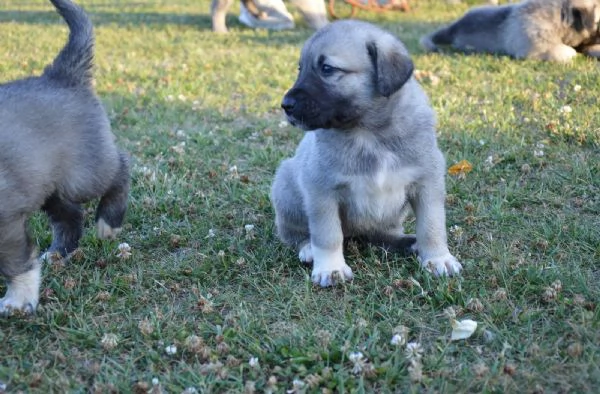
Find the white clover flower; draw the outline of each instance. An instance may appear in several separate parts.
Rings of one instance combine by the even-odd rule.
[[[210,238],[212,238],[216,236],[216,231],[213,229],[209,229],[207,237]]]
[[[107,333],[102,337],[101,342],[102,347],[106,350],[110,350],[114,348],[118,345],[118,341],[119,339],[117,335],[111,333]]]
[[[544,151],[545,145],[542,143],[540,142],[536,144],[536,148],[533,152],[535,157],[543,157],[544,155]]]
[[[392,346],[400,346],[404,345],[406,341],[404,337],[400,334],[394,334],[390,342]]]
[[[259,361],[258,357],[251,357],[249,360],[249,366],[253,368],[258,368],[259,366]]]
[[[159,385],[159,379],[155,377],[154,377],[151,382],[152,382],[152,385],[155,386]]]
[[[363,354],[360,352],[351,352],[348,357],[349,359],[353,364],[352,374],[358,374],[362,372],[367,363],[367,361]]]
[[[572,107],[568,105],[565,105],[561,107],[560,110],[561,113],[568,114],[572,112]]]
[[[349,354],[349,360],[353,362],[355,362],[364,358],[364,356],[361,352],[357,351],[358,352],[353,352]]]
[[[575,92],[579,92],[582,88],[581,85],[576,84],[573,88],[573,89]]]
[[[305,386],[305,384],[302,380],[296,379],[294,379],[292,383],[292,389],[286,391],[287,394],[294,394],[302,392]]]
[[[409,342],[406,346],[405,352],[406,356],[409,360],[419,360],[422,358],[424,350],[420,343],[416,342]]]
[[[118,252],[117,257],[124,259],[127,259],[132,255],[131,250],[132,250],[129,244],[127,243],[120,243],[118,246],[119,254]]]
[[[254,229],[254,225],[252,224],[248,224],[244,226],[246,232],[252,232]]]
[[[174,345],[170,345],[166,347],[165,346],[165,351],[167,355],[171,355],[171,356],[176,354],[177,352],[177,346],[173,344]]]

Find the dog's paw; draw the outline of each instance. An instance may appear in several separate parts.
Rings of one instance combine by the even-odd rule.
[[[437,276],[450,276],[455,275],[460,273],[462,266],[458,260],[454,256],[449,253],[444,255],[431,258],[424,259],[418,258],[423,268]]]
[[[302,263],[309,264],[313,262],[313,257],[312,248],[310,242],[307,242],[305,245],[300,248],[299,254],[299,258]]]
[[[101,218],[100,218],[97,223],[97,235],[99,239],[115,239],[120,232],[121,232],[122,228],[114,228],[112,227]]]
[[[353,274],[351,269],[345,262],[341,248],[339,250],[331,251],[312,246],[313,262],[313,269],[311,275],[311,279],[314,284],[324,287],[334,286],[335,284],[353,279]]]
[[[0,315],[5,316],[9,316],[18,313],[31,314],[35,312],[39,301],[39,288],[41,281],[41,271],[39,265],[36,264],[33,269],[23,274],[11,278],[7,285],[7,291],[5,297],[0,300]]]
[[[52,264],[59,262],[64,259],[62,255],[58,252],[56,251],[45,251],[39,258],[41,262]]]

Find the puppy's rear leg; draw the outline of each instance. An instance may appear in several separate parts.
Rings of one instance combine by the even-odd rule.
[[[52,254],[57,253],[62,257],[65,257],[76,249],[82,234],[83,228],[83,215],[81,205],[61,198],[55,193],[46,200],[42,208],[48,216],[50,220],[53,234],[52,244],[41,258],[51,260]]]
[[[0,222],[0,273],[7,278],[7,291],[4,297],[0,299],[0,315],[7,316],[16,311],[21,311],[27,313],[33,313],[38,305],[39,295],[39,289],[41,281],[41,270],[39,262],[33,255],[33,247],[25,231],[25,217],[21,216],[12,220],[7,220]]]
[[[98,237],[101,239],[112,239],[116,237],[121,230],[127,206],[128,194],[130,185],[129,166],[128,156],[122,152],[120,155],[120,168],[113,180],[111,185],[107,192],[103,195],[99,203],[96,214],[97,230]]]

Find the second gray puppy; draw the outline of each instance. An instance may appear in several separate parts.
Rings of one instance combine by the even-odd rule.
[[[0,273],[7,278],[7,293],[0,301],[0,314],[8,315],[16,311],[34,312],[38,304],[41,275],[40,259],[35,255],[34,247],[26,232],[26,222],[31,213],[41,209],[48,215],[52,226],[53,239],[46,255],[58,254],[65,257],[75,249],[82,234],[83,216],[81,203],[101,197],[96,215],[99,238],[113,238],[120,229],[126,209],[129,186],[128,156],[117,149],[106,113],[92,86],[92,66],[94,39],[92,24],[84,11],[69,0],[50,0],[70,27],[69,40],[52,64],[46,68],[41,76],[28,78],[0,85],[0,180]]]
[[[441,46],[447,45],[468,53],[486,53],[510,56],[519,59],[525,58],[563,62],[570,61],[577,53],[576,48],[597,34],[600,17],[600,5],[598,0],[525,0],[520,3],[500,6],[484,6],[471,9],[462,17],[453,23],[421,38],[421,44],[427,51],[438,51]]]
[[[346,264],[343,253],[343,240],[349,237],[359,237],[380,245],[417,251],[422,266],[438,275],[458,274],[462,266],[447,248],[445,216],[445,160],[436,143],[435,115],[423,90],[413,76],[413,63],[405,47],[395,36],[369,23],[348,20],[333,22],[315,33],[305,44],[301,53],[299,74],[294,85],[283,98],[282,105],[291,123],[308,131],[298,146],[295,156],[282,162],[275,176],[271,196],[275,211],[278,236],[286,243],[298,248],[300,261],[313,264],[312,281],[322,286],[328,286],[353,277],[352,269]],[[416,237],[404,234],[402,224],[411,207],[416,217]]]

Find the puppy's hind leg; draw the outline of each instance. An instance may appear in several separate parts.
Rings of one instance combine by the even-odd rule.
[[[33,313],[38,305],[39,297],[39,289],[41,281],[41,270],[39,262],[33,255],[33,247],[25,230],[25,217],[21,216],[12,220],[4,220],[0,222],[0,273],[7,278],[7,290],[5,296],[0,299],[0,315],[7,316],[17,311],[28,313]]]
[[[48,250],[42,256],[42,260],[51,260],[54,253],[58,254],[62,257],[66,257],[77,248],[83,229],[83,215],[81,205],[61,198],[55,193],[46,200],[42,208],[49,218],[51,223],[53,238],[52,243]]]
[[[99,203],[96,214],[97,234],[100,239],[112,239],[116,237],[121,230],[127,206],[128,194],[130,185],[129,166],[128,156],[124,153],[120,153],[120,167],[110,187],[102,197]]]

